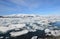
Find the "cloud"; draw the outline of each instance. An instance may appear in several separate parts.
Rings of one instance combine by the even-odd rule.
[[[9,7],[13,6],[14,7],[15,6],[16,8],[16,6],[20,8],[21,7],[27,7],[29,9],[33,9],[38,7],[39,5],[38,0],[36,3],[36,0],[29,0],[31,1],[27,0],[4,0],[2,1],[6,3],[5,4],[3,3],[5,5],[9,6]]]
[[[22,13],[20,12],[27,13],[37,13],[44,12],[42,13],[55,12],[56,10],[60,10],[60,1],[58,0],[0,0],[0,12],[2,12],[6,13],[4,11],[8,12],[9,11],[10,13],[10,10],[13,14],[16,10],[16,12]],[[2,7],[2,5],[3,5],[3,6]],[[2,10],[3,11],[1,11],[1,10]],[[13,11],[14,11],[14,12],[13,13]]]
[[[26,4],[27,3],[23,0],[6,0],[8,1],[18,5],[19,6],[25,6]]]
[[[44,0],[46,1],[42,0],[3,0],[2,1],[6,3],[4,4],[3,2],[3,4],[8,6],[11,7],[18,7],[16,8],[26,7],[30,10],[38,8],[46,8],[51,6],[55,6],[54,5],[56,2],[56,0],[55,1],[53,0]]]
[[[40,7],[45,7],[57,5],[59,3],[59,0],[44,0],[46,1],[42,0],[0,0],[1,1],[3,1],[0,3],[4,3],[3,2],[7,5],[11,7],[11,6],[15,7],[13,6],[17,7],[16,6],[22,7],[20,6],[26,7],[30,9],[31,7],[31,9],[34,8],[40,8],[38,7],[42,8]],[[57,3],[57,4],[56,4],[56,3]]]

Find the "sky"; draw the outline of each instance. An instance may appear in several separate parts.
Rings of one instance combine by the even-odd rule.
[[[60,15],[60,0],[0,0],[0,15],[4,15],[15,14],[34,14],[47,15]]]

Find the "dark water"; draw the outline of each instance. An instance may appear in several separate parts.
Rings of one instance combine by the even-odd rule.
[[[53,24],[53,25],[59,27],[60,29],[60,21],[58,21]]]
[[[40,30],[35,31],[37,32],[30,32],[24,35],[13,38],[10,39],[30,39],[34,36],[38,36],[38,38],[44,38],[45,36],[45,35],[44,31]]]
[[[5,37],[2,39],[5,39],[6,36],[9,36],[9,38],[7,39],[30,39],[34,36],[38,36],[38,38],[44,38],[45,37],[45,33],[44,30],[38,30],[35,32],[30,32],[26,34],[19,36],[12,38],[14,37],[10,37],[9,34],[2,35]]]

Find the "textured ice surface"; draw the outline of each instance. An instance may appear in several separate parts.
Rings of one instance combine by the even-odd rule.
[[[60,33],[58,32],[59,30],[55,31],[53,29],[57,29],[58,28],[57,25],[54,25],[54,23],[60,21],[60,16],[40,16],[40,15],[34,15],[34,14],[31,14],[29,15],[29,14],[14,14],[14,15],[7,15],[7,16],[0,17],[0,32],[3,32],[3,33],[9,31],[9,30],[15,29],[15,30],[19,30],[20,28],[28,30],[28,32],[34,32],[38,30],[44,30],[48,28],[48,29],[52,29],[54,33],[56,32],[57,34],[53,34],[53,35],[58,35]],[[49,30],[46,30],[47,33]],[[16,33],[16,32],[13,32]],[[58,24],[56,23],[56,24]],[[59,23],[60,24],[60,23]],[[59,28],[60,29],[60,28]],[[21,31],[20,31],[21,32]],[[51,32],[51,31],[50,32]],[[20,34],[20,33],[19,34]]]

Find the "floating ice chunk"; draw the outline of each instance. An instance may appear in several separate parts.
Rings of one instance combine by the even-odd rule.
[[[28,33],[28,30],[22,30],[24,31],[12,32],[10,33],[12,37],[14,37],[22,35]]]
[[[13,24],[9,25],[10,29],[22,28],[25,27],[25,24]]]
[[[4,33],[8,31],[9,30],[11,29],[9,27],[5,27],[1,26],[0,28],[0,32]]]
[[[37,39],[37,36],[34,36],[30,39]]]

